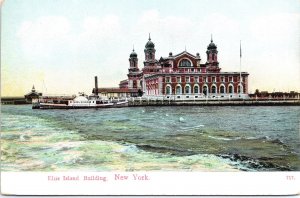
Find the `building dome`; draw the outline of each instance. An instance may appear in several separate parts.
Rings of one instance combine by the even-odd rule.
[[[134,50],[134,48],[130,55],[130,58],[137,58],[137,54]]]
[[[218,47],[213,43],[212,39],[211,42],[208,46],[207,49],[216,49]]]
[[[208,50],[212,49],[216,49],[218,47],[214,44],[213,39],[211,34],[211,41],[207,48]]]
[[[150,33],[149,35],[149,39],[145,46],[146,49],[154,49],[155,45],[151,40]]]
[[[149,39],[145,46],[146,49],[153,49],[155,46],[153,42],[152,43],[151,39]]]

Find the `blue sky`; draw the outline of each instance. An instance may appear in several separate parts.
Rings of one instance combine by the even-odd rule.
[[[225,1],[217,0],[121,0],[25,0],[10,0],[4,2],[2,6],[1,63],[1,96],[25,95],[34,84],[39,91],[51,94],[75,94],[81,91],[90,93],[93,86],[93,78],[96,74],[100,78],[99,85],[111,87],[118,86],[119,81],[125,79],[129,63],[128,59],[134,44],[139,60],[139,68],[143,67],[144,54],[143,50],[150,31],[152,39],[156,46],[156,57],[167,56],[169,52],[176,54],[182,52],[186,47],[187,51],[193,54],[199,53],[205,63],[205,53],[211,33],[219,51],[219,60],[222,71],[239,71],[239,41],[242,40],[242,70],[250,73],[249,90],[253,92],[257,89],[272,91],[288,91],[293,90],[300,91],[300,0],[268,0],[252,1],[230,0]]]

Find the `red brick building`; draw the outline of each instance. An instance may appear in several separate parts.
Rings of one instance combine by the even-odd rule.
[[[130,90],[138,90],[142,91],[144,96],[156,96],[183,98],[194,98],[208,97],[213,98],[218,97],[223,98],[248,97],[248,72],[221,72],[221,68],[219,66],[217,46],[214,43],[212,39],[207,48],[206,55],[206,61],[203,63],[199,53],[194,55],[186,51],[174,55],[170,52],[168,57],[161,57],[158,61],[156,58],[155,44],[151,41],[150,34],[149,39],[145,46],[144,52],[145,54],[144,66],[140,71],[138,61],[138,54],[133,50],[129,58],[128,79],[121,81],[119,87],[123,89],[126,88]],[[137,92],[130,95],[133,96],[138,96]]]

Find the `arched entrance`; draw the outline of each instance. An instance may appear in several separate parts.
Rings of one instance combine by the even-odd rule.
[[[196,85],[194,85],[194,94],[199,94],[199,87],[196,83]]]
[[[191,93],[191,89],[190,85],[185,85],[185,94],[190,94]]]
[[[216,94],[217,93],[217,89],[215,85],[212,85],[211,90],[212,90],[211,93]]]
[[[209,91],[208,86],[206,85],[204,85],[202,89],[203,90],[203,94],[206,95],[208,95]]]
[[[165,91],[166,95],[168,95],[172,94],[172,90],[171,85],[166,85]]]
[[[226,92],[225,86],[224,85],[220,85],[220,92],[221,94],[225,94]]]
[[[176,87],[176,94],[181,94],[181,85],[178,84]]]
[[[228,87],[228,91],[231,95],[232,94],[234,93],[234,89],[233,85],[229,85]]]

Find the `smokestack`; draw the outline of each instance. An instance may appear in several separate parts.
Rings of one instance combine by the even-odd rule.
[[[98,79],[96,75],[95,77],[95,95],[99,96],[98,95]]]

